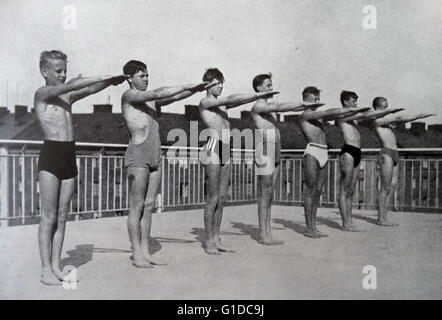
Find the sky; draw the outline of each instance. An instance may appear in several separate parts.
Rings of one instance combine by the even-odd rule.
[[[281,102],[300,100],[304,86],[314,85],[322,90],[321,99],[329,107],[340,107],[339,96],[342,90],[357,91],[360,107],[370,106],[374,96],[387,96],[391,107],[403,107],[409,115],[422,112],[439,114],[428,120],[429,124],[442,123],[442,114],[439,110],[442,101],[442,0],[192,0],[98,0],[92,1],[66,0],[0,0],[1,41],[0,58],[0,105],[26,104],[31,107],[35,90],[45,84],[38,67],[40,51],[58,49],[68,54],[68,78],[77,76],[121,74],[123,65],[130,59],[142,60],[148,65],[151,88],[200,82],[206,68],[219,67],[226,79],[223,95],[253,92],[252,79],[256,74],[272,72],[274,89],[281,92],[274,100]],[[73,112],[92,113],[92,104],[111,102],[114,106],[114,112],[121,112],[120,98],[128,84],[123,84],[75,103]],[[183,104],[197,104],[204,94],[198,93],[190,98],[166,107],[163,112],[184,112]],[[362,26],[367,14],[363,8],[368,5],[375,6],[377,29],[367,29]],[[66,5],[76,9],[76,29],[66,29],[64,23],[73,11],[66,12]],[[230,116],[238,117],[240,111],[252,108],[249,104],[229,111]]]

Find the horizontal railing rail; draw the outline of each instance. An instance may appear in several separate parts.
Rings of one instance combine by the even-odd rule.
[[[124,152],[127,144],[102,144],[77,142],[77,160],[78,174],[75,193],[70,206],[70,219],[78,219],[86,217],[98,218],[108,215],[119,215],[127,213],[129,200],[129,189],[127,173],[124,167]],[[43,141],[30,141],[0,140],[0,222],[4,225],[24,224],[39,220],[41,206],[38,176],[38,147]],[[442,148],[434,149],[400,149],[400,155],[416,153],[417,158],[400,158],[398,168],[398,187],[391,202],[391,208],[397,210],[442,212],[441,193]],[[163,150],[172,149],[180,149],[192,151],[183,156],[166,152],[163,157],[161,167],[163,171],[161,188],[156,205],[158,211],[200,207],[205,204],[206,192],[204,167],[198,159],[198,148],[174,147],[162,146]],[[279,179],[275,188],[274,201],[280,204],[303,205],[304,181],[301,149],[282,150],[284,155],[279,168]],[[253,157],[253,150],[234,149],[229,192],[229,202],[233,204],[251,203],[257,200],[257,179]],[[354,206],[363,209],[375,209],[380,182],[377,160],[371,153],[378,149],[363,149],[361,168],[354,197]],[[323,206],[337,207],[340,175],[337,154],[333,154],[341,150],[331,150],[332,154],[326,168],[327,176],[321,200]],[[90,153],[91,147],[94,152]]]

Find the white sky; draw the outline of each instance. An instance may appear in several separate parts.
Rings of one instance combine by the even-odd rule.
[[[392,107],[406,107],[409,113],[426,112],[439,113],[437,117],[431,118],[427,123],[442,123],[442,113],[437,109],[442,100],[442,1],[436,0],[247,0],[169,0],[130,1],[124,0],[67,1],[39,0],[29,1],[0,0],[0,105],[6,105],[6,79],[9,85],[8,98],[10,107],[17,102],[32,106],[33,92],[44,83],[37,66],[41,50],[60,49],[68,55],[68,78],[81,74],[88,75],[121,73],[123,64],[131,59],[140,59],[148,65],[150,76],[150,88],[198,82],[206,68],[216,66],[224,73],[226,80],[224,95],[252,91],[251,83],[255,74],[270,72],[274,75],[274,89],[282,92],[275,100],[282,101],[299,100],[302,89],[309,84],[323,89],[321,99],[331,107],[339,106],[339,94],[344,89],[356,91],[359,96],[360,106],[370,106],[373,98],[379,95],[387,96]],[[84,100],[75,105],[74,112],[91,112],[93,103],[105,103],[108,92],[115,111],[120,111],[120,95],[128,86],[124,84]],[[374,5],[377,9],[378,30],[365,30],[362,26],[364,5]],[[77,30],[63,29],[63,8],[67,5],[74,5],[77,11]],[[183,112],[183,103],[196,104],[203,94],[197,95],[168,107],[164,111]],[[231,116],[239,116],[239,111],[251,109],[248,105],[231,112]]]

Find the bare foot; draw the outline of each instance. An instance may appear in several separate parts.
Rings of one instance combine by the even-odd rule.
[[[352,232],[361,232],[364,231],[358,228],[354,225],[352,224],[348,224],[350,225],[343,225],[342,229],[343,231]]]
[[[47,271],[42,271],[41,274],[40,282],[45,285],[50,286],[58,286],[62,285],[62,283],[52,271],[53,270],[49,270]]]
[[[132,263],[135,267],[143,269],[152,268],[154,267],[145,259],[143,258],[136,258],[133,256],[131,256]]]
[[[275,237],[274,235],[270,234],[269,233],[269,237],[279,245],[283,245],[285,244],[284,241],[281,240]]]
[[[218,249],[215,244],[216,243],[206,243],[205,247],[204,249],[207,254],[212,255],[220,255],[220,253]]]
[[[153,256],[149,255],[145,255],[145,259],[150,263],[153,265],[166,266],[167,264],[166,262],[161,260],[161,259],[154,258]]]
[[[321,234],[314,230],[308,229],[308,231],[304,233],[304,236],[311,238],[322,238],[323,236]]]
[[[328,237],[328,235],[320,231],[316,228],[314,228],[314,231],[321,237]]]
[[[385,220],[383,221],[378,220],[377,219],[376,224],[380,226],[391,227],[399,226],[399,224],[391,222]]]
[[[263,236],[260,236],[259,240],[258,238],[258,243],[263,244],[261,245],[273,246],[280,245],[281,243],[267,235]]]
[[[77,282],[77,284],[80,280],[77,276],[75,277],[67,277],[70,273],[72,270],[64,272],[61,269],[57,268],[53,268],[53,272],[57,278],[61,281],[64,281],[72,283],[73,282]]]
[[[220,241],[216,241],[218,242],[215,242],[215,246],[218,251],[221,252],[236,253],[236,251],[232,249],[225,247]]]

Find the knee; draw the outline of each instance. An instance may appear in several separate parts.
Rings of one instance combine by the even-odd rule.
[[[225,205],[226,201],[227,203],[228,196],[226,195],[223,195],[219,196],[218,200],[218,204],[221,205]]]
[[[216,194],[209,194],[209,195],[207,199],[207,204],[215,206],[218,202],[219,200],[219,196]]]
[[[145,202],[144,203],[144,210],[147,210],[152,211],[154,209],[155,205],[155,198],[147,198]]]
[[[141,212],[143,210],[144,206],[144,202],[142,201],[133,201],[131,206],[132,210],[136,211],[137,212]]]
[[[58,217],[57,218],[57,223],[60,224],[65,224],[67,220],[67,212],[65,213],[60,213]]]
[[[42,213],[40,220],[40,223],[46,225],[54,225],[57,221],[57,211],[54,209],[45,209]]]

